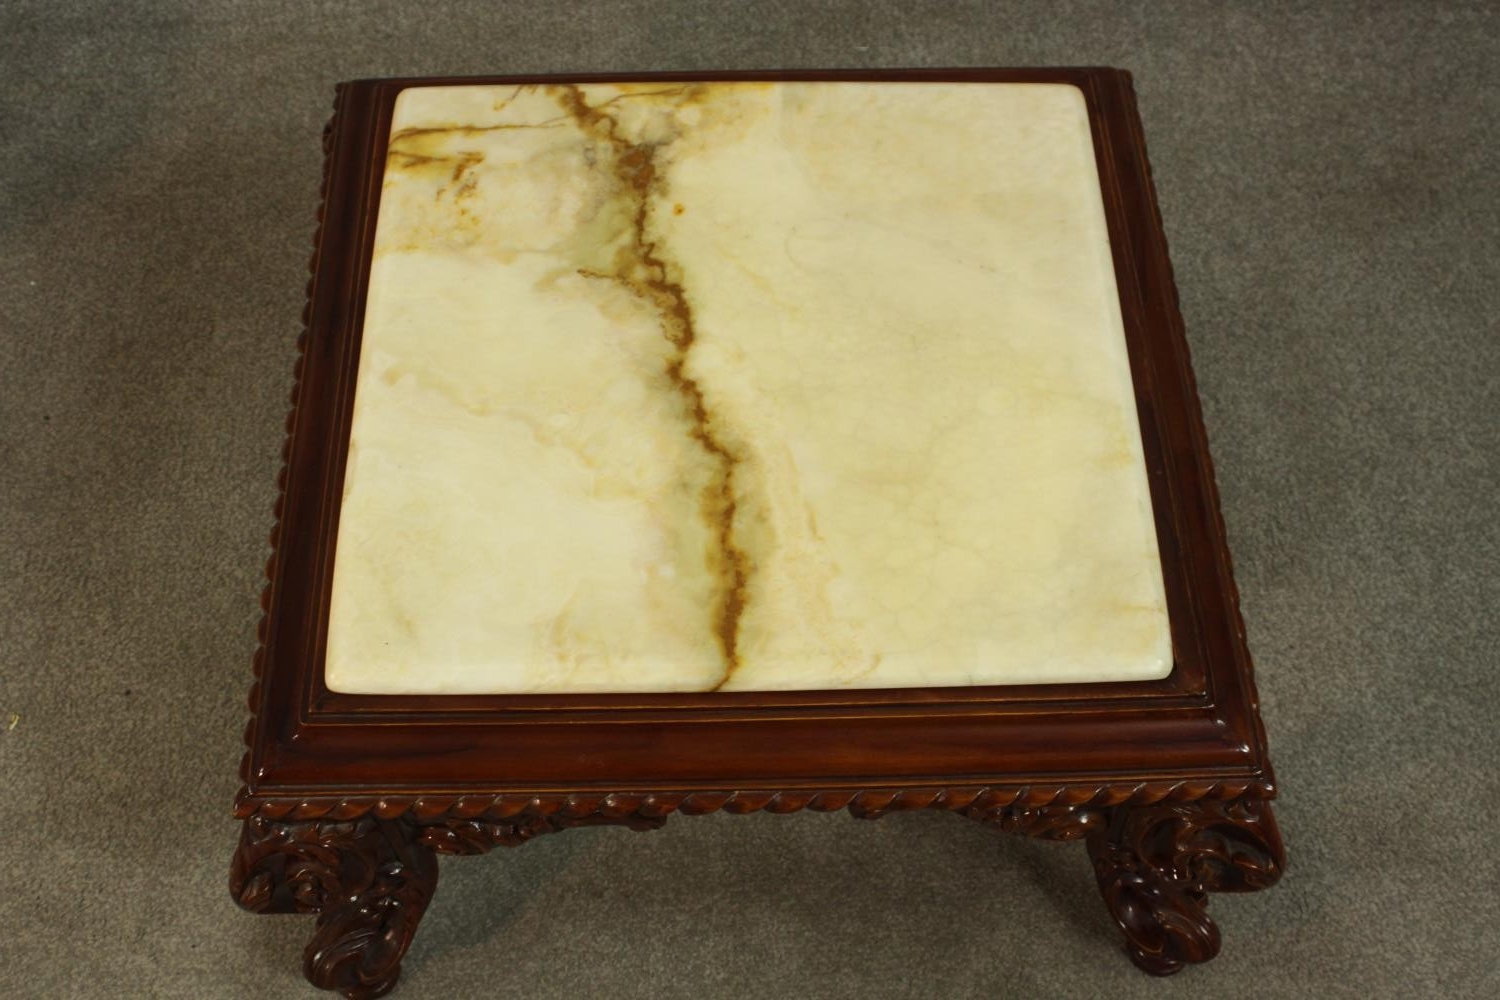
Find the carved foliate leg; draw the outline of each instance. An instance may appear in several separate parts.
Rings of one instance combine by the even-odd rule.
[[[1103,898],[1114,919],[1125,933],[1128,954],[1139,967],[1155,975],[1173,974],[1185,964],[1207,961],[1219,953],[1219,930],[1206,912],[1208,892],[1252,891],[1268,887],[1278,881],[1285,864],[1284,849],[1268,802],[1248,798],[1225,802],[1213,801],[1133,807],[1124,805],[1111,811],[1107,824],[1088,832],[1087,843]]]
[[[321,988],[338,991],[351,1000],[367,1000],[387,994],[397,982],[401,962],[436,886],[436,854],[481,854],[497,846],[516,847],[539,836],[582,826],[623,825],[636,830],[654,830],[666,823],[666,814],[643,815],[631,812],[521,812],[504,818],[439,816],[421,820],[382,820],[370,814],[348,821],[277,821],[258,814],[246,820],[231,872],[231,893],[242,907],[260,913],[319,913],[316,931],[305,953],[304,970],[309,981]]]
[[[304,972],[314,986],[337,991],[350,1000],[367,1000],[387,994],[396,984],[402,959],[436,887],[437,867],[432,848],[415,842],[416,831],[409,823],[366,817],[346,822],[276,822],[257,815],[246,821],[231,874],[231,891],[242,907],[258,912],[318,912],[317,929],[305,952]]]

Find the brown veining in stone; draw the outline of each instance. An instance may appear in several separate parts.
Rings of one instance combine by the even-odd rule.
[[[512,84],[403,90],[378,120],[373,149],[395,134],[397,155],[369,162],[380,211],[363,225],[371,260],[345,482],[357,485],[339,511],[340,563],[333,582],[326,675],[340,694],[589,695],[952,687],[1097,679],[1122,680],[1170,669],[1171,635],[1162,605],[1126,356],[1112,309],[1116,297],[1085,101],[1066,88],[842,87],[583,83],[572,96],[548,81],[518,92]],[[386,587],[419,628],[386,623]]]
[[[455,137],[472,137],[486,133],[507,130],[532,130],[564,127],[567,123],[566,115],[540,122],[502,123],[485,126],[463,125],[447,125],[427,127],[408,127],[395,132],[389,140],[387,157],[388,169],[411,171],[432,166],[451,171],[450,184],[459,184],[470,170],[484,162],[484,154],[475,150],[450,151],[446,148]]]
[[[425,127],[408,127],[392,135],[390,141],[390,147],[393,151],[397,145],[404,144],[421,143],[435,137],[447,137],[455,135],[474,135],[498,131],[555,128],[564,127],[567,118],[561,117],[540,122],[500,123],[485,126],[463,125],[452,125]]]
[[[724,675],[711,691],[724,686],[739,665],[739,624],[746,604],[751,561],[736,537],[736,470],[740,460],[715,423],[700,385],[686,372],[686,362],[696,340],[693,311],[682,284],[671,276],[669,262],[661,256],[658,241],[647,236],[653,197],[659,194],[662,183],[655,156],[662,142],[634,142],[620,134],[618,119],[602,109],[624,98],[670,96],[688,103],[700,88],[686,87],[624,93],[592,106],[578,86],[564,85],[553,89],[561,105],[587,135],[611,148],[613,174],[621,192],[635,203],[626,240],[617,253],[609,274],[580,268],[580,275],[612,279],[657,307],[664,334],[676,351],[665,367],[665,375],[684,400],[691,422],[690,434],[718,464],[719,476],[705,488],[703,502],[705,517],[716,530],[720,594],[713,625],[724,660]],[[673,212],[680,215],[684,206],[676,205]]]

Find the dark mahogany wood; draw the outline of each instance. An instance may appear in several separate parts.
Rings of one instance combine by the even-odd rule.
[[[314,935],[304,954],[304,971],[309,982],[356,1000],[383,996],[396,986],[400,964],[436,887],[437,867],[433,849],[419,842],[408,822],[379,819],[368,814],[349,821],[277,822],[259,815],[246,821],[231,873],[231,891],[241,906],[256,912],[314,912],[319,914]]]
[[[845,809],[867,819],[902,809],[943,808],[1028,836],[1086,840],[1107,905],[1125,932],[1132,957],[1150,972],[1165,973],[1216,954],[1219,934],[1204,912],[1205,892],[1261,888],[1278,878],[1285,859],[1268,804],[1275,791],[1214,479],[1130,77],[1117,69],[1051,69],[668,74],[372,80],[341,85],[325,139],[325,179],[267,573],[237,815],[246,823],[232,878],[235,897],[250,910],[320,912],[306,971],[316,984],[362,998],[386,992],[436,881],[432,852],[473,853],[572,826],[605,823],[652,829],[672,814]],[[1155,682],[886,690],[522,696],[372,696],[331,693],[322,680],[329,600],[364,303],[394,97],[407,86],[562,82],[757,80],[1046,82],[1080,87],[1090,113],[1163,567],[1174,654],[1172,675]]]
[[[1267,888],[1280,879],[1286,856],[1269,804],[1255,797],[1228,801],[1118,809],[1088,834],[1088,848],[1107,908],[1127,937],[1127,952],[1139,967],[1155,975],[1173,974],[1185,964],[1207,961],[1219,953],[1219,929],[1206,914],[1207,892],[1242,892]]]

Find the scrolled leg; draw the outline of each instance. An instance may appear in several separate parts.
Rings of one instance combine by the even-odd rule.
[[[231,892],[242,907],[258,912],[317,912],[317,927],[304,955],[304,971],[309,981],[321,988],[336,991],[350,1000],[367,1000],[387,994],[396,985],[402,961],[438,880],[434,850],[416,841],[416,829],[407,823],[367,817],[347,822],[277,822],[257,815],[246,821],[231,873]]]
[[[1125,806],[1112,810],[1107,823],[1088,832],[1087,845],[1106,906],[1125,935],[1128,954],[1141,969],[1156,975],[1170,975],[1187,964],[1207,961],[1219,953],[1220,931],[1207,913],[1207,893],[1252,891],[1269,887],[1279,879],[1285,864],[1284,849],[1268,802],[1247,798],[1225,802],[1213,801],[1133,807]]]
[[[665,824],[666,815],[644,815],[630,811],[526,811],[500,816],[483,813],[467,817],[440,815],[420,819],[385,820],[369,813],[354,820],[280,821],[258,814],[246,819],[231,871],[230,891],[242,908],[261,913],[317,913],[316,931],[304,954],[304,971],[309,982],[353,1000],[368,1000],[390,993],[399,977],[400,965],[437,885],[436,854],[482,854],[497,846],[515,847],[540,836],[582,826],[623,825],[636,830],[654,830]]]

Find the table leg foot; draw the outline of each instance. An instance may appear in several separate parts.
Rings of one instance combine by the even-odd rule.
[[[304,974],[313,985],[337,992],[350,1000],[371,1000],[391,992],[400,974],[400,964],[436,887],[437,867],[433,849],[417,842],[413,825],[366,816],[354,821],[279,822],[258,815],[246,821],[231,875],[231,892],[242,907],[258,912],[317,912],[317,927],[304,955]]]
[[[1111,810],[1106,823],[1088,833],[1087,844],[1104,902],[1126,937],[1126,950],[1137,966],[1154,975],[1171,975],[1187,964],[1207,961],[1219,953],[1220,931],[1207,913],[1207,893],[1252,891],[1269,887],[1279,879],[1285,864],[1284,848],[1269,804],[1260,799],[1246,798],[1237,800],[1118,807]]]

